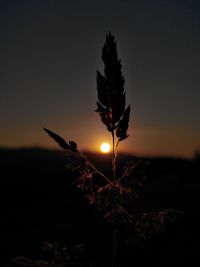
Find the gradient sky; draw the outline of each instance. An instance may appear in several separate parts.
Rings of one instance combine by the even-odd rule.
[[[121,150],[144,155],[166,155],[191,157],[196,150],[200,150],[200,74],[200,0],[154,0],[122,0],[80,1],[56,0],[52,1],[34,0],[0,0],[0,112],[0,147],[40,146],[45,147],[57,147],[42,130],[42,126],[48,128],[68,139],[76,141],[81,149],[96,150],[101,141],[109,141],[110,137],[95,111],[96,105],[96,69],[102,70],[101,51],[107,33],[111,31],[117,39],[119,56],[122,61],[123,73],[125,77],[125,87],[127,94],[127,103],[131,104],[131,113],[129,133],[130,137],[122,143]]]

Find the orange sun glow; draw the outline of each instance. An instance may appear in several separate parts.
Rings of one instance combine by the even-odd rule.
[[[100,151],[103,153],[109,153],[110,151],[110,144],[106,142],[105,142],[101,144],[100,147]]]

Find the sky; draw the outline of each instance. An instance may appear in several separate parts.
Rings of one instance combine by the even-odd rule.
[[[131,105],[131,114],[129,128],[129,138],[120,144],[120,151],[141,155],[154,155],[192,157],[196,151],[200,151],[200,85],[200,0],[194,0],[120,0],[83,1],[69,0],[15,0],[0,0],[0,126],[0,147],[38,147],[57,148],[56,144],[42,131],[43,126],[59,134],[67,140],[73,140],[77,142],[80,149],[85,150],[97,151],[101,142],[111,140],[110,136],[106,129],[95,112],[97,96],[96,89],[96,70],[103,71],[103,64],[101,58],[101,52],[105,39],[106,34],[111,30],[117,41],[118,53],[122,63],[122,70],[125,77],[126,102]]]

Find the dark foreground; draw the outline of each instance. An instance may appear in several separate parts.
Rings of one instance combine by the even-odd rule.
[[[85,255],[98,261],[107,264],[111,262],[112,246],[112,236],[110,226],[105,223],[92,207],[88,207],[86,199],[74,188],[70,186],[70,180],[65,171],[65,156],[63,152],[33,149],[29,150],[0,150],[0,165],[1,169],[0,188],[0,203],[1,217],[0,221],[1,253],[0,264],[7,263],[11,257],[22,256],[27,257],[33,260],[42,259],[41,246],[44,241],[53,242],[59,242],[61,246],[71,246],[84,243]],[[165,158],[149,159],[150,164],[147,171],[148,178],[137,204],[138,210],[153,210],[163,208],[175,208],[183,211],[187,214],[173,224],[169,224],[166,232],[134,246],[126,246],[121,239],[118,246],[120,266],[169,266],[198,265],[199,260],[200,214],[199,206],[200,200],[200,163],[197,159],[193,161]],[[103,171],[108,173],[110,161],[108,157],[89,154],[89,158]],[[131,157],[124,155],[119,160],[120,166]]]

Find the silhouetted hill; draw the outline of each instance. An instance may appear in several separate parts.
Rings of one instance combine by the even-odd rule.
[[[42,241],[51,240],[73,243],[86,242],[88,251],[98,258],[104,255],[105,259],[109,257],[111,240],[110,229],[97,213],[94,208],[88,207],[87,202],[80,192],[71,186],[72,177],[65,171],[66,152],[41,149],[0,149],[0,194],[1,198],[0,205],[1,215],[0,226],[2,263],[10,257],[21,255],[37,258]],[[135,264],[154,266],[171,266],[172,262],[180,267],[185,263],[191,264],[198,259],[198,250],[200,217],[199,213],[200,189],[200,165],[198,160],[191,160],[171,158],[147,158],[148,164],[146,170],[147,180],[145,186],[141,188],[140,197],[135,206],[135,211],[142,210],[152,210],[162,208],[176,208],[184,211],[188,214],[178,222],[168,228],[167,232],[144,243],[143,247],[127,248],[121,245],[121,257],[125,257],[124,266],[128,263],[129,257],[135,257]],[[86,153],[89,159],[103,172],[109,174],[111,161],[110,156],[91,153]],[[133,159],[138,160],[135,156],[123,154],[118,159],[118,174],[121,170],[126,161]]]

